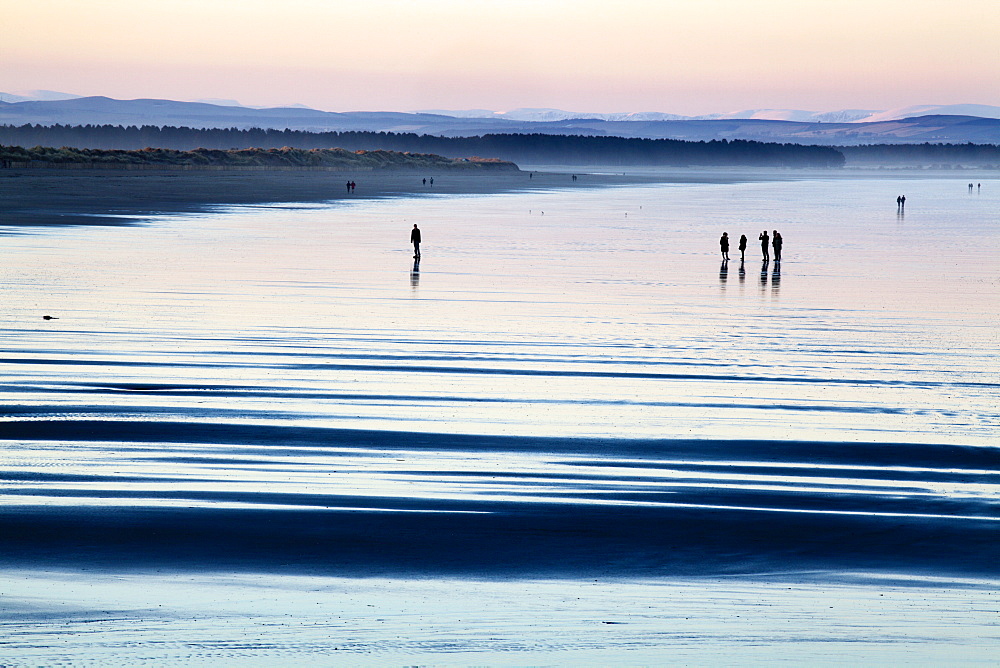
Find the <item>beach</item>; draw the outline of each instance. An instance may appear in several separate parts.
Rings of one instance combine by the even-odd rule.
[[[415,195],[479,194],[560,187],[571,181],[569,172],[466,172],[459,170],[444,172],[389,171],[369,172],[345,172],[299,169],[248,170],[232,169],[195,170],[35,168],[0,170],[0,225],[114,225],[157,214],[191,212],[224,205],[325,201]],[[658,177],[604,173],[588,175],[578,186],[653,181]],[[345,186],[349,180],[358,186],[350,193]]]
[[[63,168],[51,167],[0,169],[0,226],[67,225],[122,225],[160,214],[197,212],[228,205],[335,201],[423,195],[472,195],[571,187],[579,188],[651,183],[725,183],[796,178],[802,170],[733,168],[669,169],[606,167],[582,167],[577,170],[577,181],[572,180],[573,170],[564,166],[526,166],[520,171],[465,171],[428,172],[388,170],[362,172],[304,169],[157,169],[89,168],[73,165]],[[830,178],[866,178],[869,173],[840,170],[806,170]],[[348,192],[346,182],[357,183],[355,190]]]
[[[432,192],[417,175],[241,174],[80,174],[0,171],[4,200],[4,321],[0,485],[0,585],[7,665],[167,663],[189,665],[610,665],[936,664],[989,666],[998,651],[998,362],[998,182],[987,177],[808,173],[595,173],[436,177]],[[758,233],[779,229],[785,240],[782,263],[763,262]],[[414,223],[423,231],[422,257],[415,261],[408,239]],[[729,263],[720,258],[719,235],[733,239]],[[742,233],[750,240],[744,262],[735,244]],[[353,198],[341,184],[351,177],[359,184]]]

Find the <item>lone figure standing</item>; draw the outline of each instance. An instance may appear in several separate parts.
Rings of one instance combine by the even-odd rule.
[[[728,251],[729,253],[729,242],[728,233],[724,232],[720,239],[720,247],[722,255],[723,260],[729,261]]]
[[[421,254],[420,255],[421,232],[417,225],[418,224],[414,224],[410,234],[410,241],[412,242],[414,249],[414,258],[419,258]]]
[[[780,234],[777,230],[773,230],[772,243],[774,254],[774,258],[776,263],[781,262],[782,241],[783,242],[782,238]]]
[[[761,242],[762,253],[764,261],[769,261],[769,235],[765,229],[758,237]]]
[[[744,233],[740,238],[738,247],[741,253],[741,262],[743,262],[745,258],[745,250],[747,246],[747,238]]]

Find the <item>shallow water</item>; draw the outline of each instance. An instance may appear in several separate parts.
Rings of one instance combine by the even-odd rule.
[[[743,666],[748,665],[994,665],[999,633],[996,622],[998,593],[969,582],[956,587],[899,585],[890,581],[867,586],[704,579],[618,582],[578,580],[504,582],[374,578],[362,579],[234,575],[122,575],[14,572],[4,582],[5,598],[19,601],[0,610],[18,623],[0,621],[6,658],[31,657],[8,665],[146,665],[245,666],[302,665],[397,666],[567,665],[572,666],[653,665]]]
[[[3,557],[16,584],[26,568],[39,568],[37,593],[65,569],[262,573],[329,578],[440,578],[442,591],[482,578],[615,582],[738,576],[757,582],[797,574],[833,583],[856,577],[976,579],[976,597],[991,597],[1000,556],[997,546],[1000,280],[999,180],[970,195],[960,179],[804,179],[778,182],[682,184],[225,209],[208,214],[157,218],[141,226],[12,230],[5,237],[1,448]],[[784,236],[783,262],[762,266],[757,234],[766,227]],[[407,241],[413,222],[424,230],[423,260],[415,267]],[[730,263],[720,263],[717,239],[724,230],[733,238]],[[967,622],[988,625],[997,611],[976,605]],[[548,661],[512,648],[503,663]],[[734,247],[741,232],[750,238],[745,264]],[[505,606],[529,605],[512,584]],[[874,590],[860,584],[851,595],[861,601]],[[905,215],[894,206],[901,193],[908,197]],[[934,606],[918,623],[936,624]]]

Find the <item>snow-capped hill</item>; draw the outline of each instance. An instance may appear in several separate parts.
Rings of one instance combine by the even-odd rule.
[[[645,122],[691,120],[771,120],[801,122],[853,122],[880,112],[873,110],[858,110],[854,109],[823,112],[783,109],[765,109],[747,110],[692,116],[650,111],[640,112],[578,112],[547,108],[519,108],[507,111],[496,111],[481,109],[457,110],[427,109],[414,112],[439,115],[465,119],[486,118],[523,122],[556,122],[578,120],[597,120],[619,122]]]
[[[757,109],[690,117],[694,120],[765,120],[799,122],[855,122],[866,118],[878,112],[873,110],[842,110],[826,112],[818,112],[806,110],[782,109]]]
[[[194,99],[193,102],[213,105],[217,106],[234,107],[245,107],[245,105],[234,99],[206,98]]]
[[[259,110],[272,109],[296,109],[315,110],[307,105],[299,103],[295,103],[272,106],[250,105],[245,105],[234,99],[204,98],[194,100],[192,102],[224,107],[233,107],[245,109],[255,109]]]
[[[985,118],[1000,119],[1000,107],[990,105],[968,104],[958,104],[954,105],[918,105],[905,107],[874,113],[860,120],[867,122],[877,122],[897,120],[919,116],[934,115],[971,116]]]
[[[645,122],[691,120],[755,120],[812,123],[841,123],[878,122],[927,115],[953,115],[1000,119],[1000,107],[988,105],[970,104],[950,105],[915,105],[886,111],[865,109],[846,109],[820,112],[808,110],[786,109],[754,109],[690,116],[659,112],[625,112],[617,113],[595,112],[576,112],[550,108],[519,108],[506,111],[496,111],[481,109],[457,110],[423,110],[413,113],[424,113],[466,119],[486,118],[522,122],[557,122],[578,120],[625,121],[640,121]]]
[[[501,112],[494,112],[493,117],[497,117],[517,121],[549,122],[583,118],[594,118],[602,115],[593,115],[576,112],[570,112],[557,109],[541,108],[520,108]]]
[[[498,112],[492,110],[480,109],[456,110],[432,109],[422,109],[412,111],[406,113],[421,114],[427,114],[457,118],[467,119],[484,118],[493,118],[497,116]]]
[[[541,108],[520,108],[507,111],[496,111],[481,109],[459,110],[425,109],[412,112],[422,114],[432,114],[467,119],[483,118],[500,119],[522,122],[554,122],[585,119],[590,120],[594,119],[606,121],[651,121],[674,120],[689,120],[693,117],[661,112],[624,112],[616,113],[594,112],[574,112],[557,109]]]
[[[694,120],[741,120],[745,119],[808,122],[816,112],[798,110],[778,109],[757,109],[705,115],[693,117]]]
[[[846,109],[842,110],[816,113],[811,120],[813,122],[836,123],[845,123],[858,122],[864,120],[872,115],[880,112],[875,110]]]
[[[11,103],[31,101],[57,101],[75,99],[83,97],[79,95],[47,90],[24,90],[11,93],[0,92],[0,101]]]
[[[632,112],[628,113],[606,114],[607,120],[622,121],[653,121],[676,120],[688,120],[692,117],[680,115],[661,112]]]

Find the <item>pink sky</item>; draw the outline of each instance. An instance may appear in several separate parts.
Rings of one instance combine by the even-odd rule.
[[[932,0],[619,0],[349,0],[173,0],[31,0],[2,0],[5,29],[0,45],[0,91],[43,89],[120,98],[156,97],[177,99],[230,98],[254,105],[304,104],[325,110],[549,107],[593,111],[660,111],[693,114],[760,108],[838,109],[853,108],[884,109],[915,104],[1000,103],[1000,60],[996,43],[1000,4],[994,0],[947,2]]]

